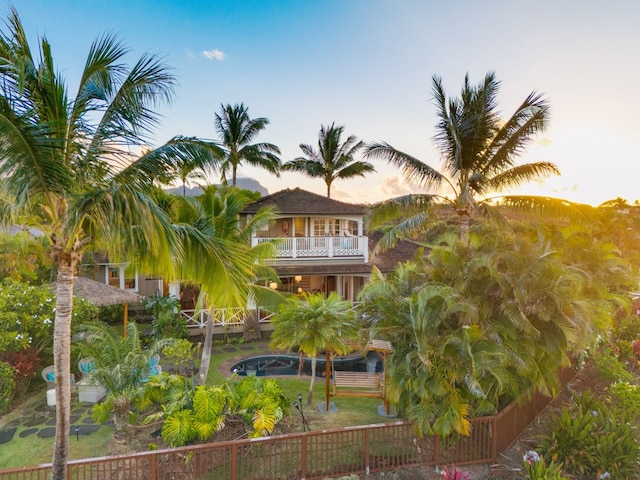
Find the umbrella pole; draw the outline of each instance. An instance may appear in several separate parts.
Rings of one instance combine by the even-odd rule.
[[[123,322],[124,328],[123,337],[126,338],[127,336],[128,316],[128,304],[124,302],[123,307]]]

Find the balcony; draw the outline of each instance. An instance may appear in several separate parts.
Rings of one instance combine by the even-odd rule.
[[[364,262],[368,262],[368,237],[364,236],[331,236],[329,237],[306,237],[252,238],[252,247],[267,241],[274,241],[276,246],[276,259],[326,259],[330,258],[337,259],[360,259]]]

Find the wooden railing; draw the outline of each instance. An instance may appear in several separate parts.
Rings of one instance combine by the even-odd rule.
[[[401,422],[308,432],[216,443],[116,456],[70,461],[66,478],[70,480],[126,480],[215,479],[246,480],[259,479],[316,479],[354,474],[363,474],[422,466],[464,465],[496,462],[499,454],[510,446],[524,429],[552,399],[535,395],[528,403],[514,402],[498,415],[471,419],[471,434],[467,436],[454,435],[443,438],[436,436],[418,438],[409,422]],[[51,464],[0,471],[0,480],[45,480],[51,476]],[[573,378],[574,370],[565,370],[562,374],[563,384]]]
[[[211,310],[181,310],[180,315],[185,319],[187,328],[191,328],[204,329],[211,318],[215,326],[229,327],[234,326],[242,326],[247,315],[258,315],[260,323],[268,323],[273,315],[273,312],[263,307],[258,307],[252,311],[246,308],[218,308]]]
[[[280,259],[313,258],[362,258],[364,262],[368,262],[368,237],[364,236],[330,236],[326,237],[295,237],[273,238],[252,238],[252,247],[264,242],[274,242],[276,249],[276,258]]]

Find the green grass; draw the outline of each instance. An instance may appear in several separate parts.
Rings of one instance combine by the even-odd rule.
[[[24,437],[20,437],[21,432],[30,428],[24,425],[20,425],[11,441],[0,446],[0,469],[12,468],[40,464],[51,463],[53,452],[54,438],[40,438],[35,434]],[[98,430],[87,436],[71,437],[69,445],[69,459],[72,460],[106,455],[108,446],[113,434],[113,427],[101,425]],[[0,427],[15,420],[27,422],[30,418],[29,412],[34,408],[42,404],[46,394],[44,389],[32,392],[31,397],[15,409],[0,419]],[[77,393],[73,396],[77,399]]]
[[[329,414],[318,413],[318,404],[325,401],[325,379],[318,378],[315,383],[313,393],[313,404],[306,405],[306,400],[310,377],[278,377],[279,384],[292,403],[301,393],[303,400],[303,412],[312,430],[323,430],[351,426],[379,423],[395,420],[379,416],[376,411],[381,400],[368,398],[340,397],[331,399],[339,410]],[[23,425],[18,428],[12,440],[0,446],[0,469],[12,468],[51,462],[53,447],[53,438],[41,439],[34,435],[22,438],[18,434],[29,427]],[[230,376],[230,372],[222,370],[223,365],[227,366],[234,360],[253,355],[271,352],[267,342],[225,345],[214,347],[207,379],[207,385],[218,385]],[[103,456],[108,454],[108,447],[113,435],[113,427],[103,425],[95,432],[87,436],[81,436],[79,442],[75,436],[71,436],[69,446],[69,460]],[[24,423],[29,420],[29,413],[34,407],[43,403],[45,396],[45,390],[34,391],[32,397],[8,414],[0,418],[0,428],[13,420],[19,420]],[[299,411],[292,406],[288,419],[294,430],[302,432],[302,421]]]
[[[282,376],[277,379],[286,396],[292,402],[297,400],[298,394],[302,394],[303,402],[303,412],[312,430],[320,430],[336,428],[347,426],[363,425],[387,422],[395,419],[380,416],[377,412],[378,406],[382,401],[374,398],[342,397],[330,398],[339,411],[328,414],[322,414],[318,412],[318,404],[325,401],[325,382],[323,378],[319,378],[314,382],[313,401],[311,405],[307,405],[306,400],[310,382],[310,378],[305,376],[301,377],[294,376]],[[226,379],[230,373],[226,368],[230,365],[231,361],[254,355],[273,353],[267,341],[247,344],[233,344],[215,348],[216,353],[212,355],[206,385],[218,385]],[[292,407],[290,415],[292,423],[296,424],[296,418],[300,419],[299,431],[303,429],[299,411]],[[233,349],[235,351],[222,351],[222,349],[229,350]],[[251,345],[251,350],[244,349]]]

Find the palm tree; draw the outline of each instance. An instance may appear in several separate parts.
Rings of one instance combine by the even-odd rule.
[[[336,292],[332,292],[326,299],[322,293],[306,295],[302,299],[292,298],[282,306],[272,318],[274,329],[271,339],[271,345],[275,348],[289,349],[294,348],[310,357],[312,361],[311,379],[306,403],[311,404],[316,371],[317,357],[321,351],[325,350],[328,367],[331,353],[342,355],[351,351],[352,347],[349,341],[355,339],[360,328],[354,317],[351,302],[342,299]],[[327,386],[325,400],[325,411],[329,412],[329,378],[326,377]]]
[[[264,265],[264,260],[274,257],[274,246],[267,241],[251,248],[251,235],[274,219],[274,211],[268,208],[262,209],[245,222],[240,222],[239,214],[253,199],[249,192],[233,187],[220,187],[210,186],[205,189],[202,195],[192,198],[177,198],[174,207],[173,217],[179,228],[185,255],[179,266],[179,276],[200,285],[201,293],[198,302],[200,307],[208,306],[212,312],[216,308],[246,307],[250,297],[259,297],[263,294],[274,295],[273,291],[255,284],[258,279],[273,277],[273,271]],[[200,383],[204,383],[207,378],[212,345],[213,321],[208,321],[199,374]]]
[[[327,187],[327,198],[331,196],[331,185],[335,179],[347,179],[359,176],[363,176],[367,173],[375,172],[374,166],[367,162],[355,160],[354,156],[364,144],[355,137],[350,135],[344,142],[340,142],[344,130],[343,126],[335,127],[333,122],[328,128],[321,124],[319,135],[317,152],[311,145],[300,144],[300,148],[306,156],[297,158],[284,164],[282,170],[295,171],[312,178],[323,178]]]
[[[143,349],[137,326],[132,322],[127,325],[127,335],[124,337],[108,326],[99,324],[86,325],[87,334],[85,341],[76,344],[83,357],[89,359],[94,367],[90,374],[92,381],[105,387],[108,392],[106,399],[102,402],[94,406],[93,416],[96,421],[103,422],[109,419],[111,413],[113,413],[115,431],[114,438],[118,443],[128,444],[130,440],[129,421],[131,402],[142,395],[145,378],[149,376],[150,360],[161,351],[164,347],[173,343],[173,339],[164,339],[156,341]]]
[[[502,192],[542,176],[559,174],[557,167],[550,162],[537,162],[517,165],[515,161],[537,134],[546,128],[549,118],[549,106],[543,96],[535,92],[530,93],[509,119],[502,121],[497,112],[497,96],[499,84],[493,72],[489,72],[478,86],[472,86],[467,75],[459,98],[447,98],[440,77],[433,76],[433,90],[439,118],[435,140],[443,155],[443,170],[439,171],[422,161],[383,142],[370,144],[365,147],[365,157],[383,159],[401,168],[407,177],[421,186],[439,189],[436,193],[409,195],[390,200],[379,205],[372,215],[373,224],[384,222],[390,218],[404,216],[404,220],[382,238],[379,249],[391,248],[398,240],[414,236],[422,231],[430,219],[427,207],[440,200],[451,206],[460,220],[460,239],[467,241],[470,217],[476,213],[497,214],[496,210],[491,208],[487,195]],[[537,197],[501,197],[514,202],[532,204]],[[441,192],[446,187],[454,193],[452,198]],[[541,198],[539,202],[550,203],[550,199]]]
[[[56,384],[56,433],[53,457],[52,479],[65,479],[70,421],[70,336],[74,277],[84,249],[90,245],[104,249],[115,262],[126,259],[157,273],[171,276],[171,264],[176,238],[169,218],[155,204],[150,194],[154,180],[176,166],[172,160],[193,154],[210,157],[211,151],[200,147],[191,141],[178,138],[137,158],[131,151],[139,151],[158,118],[151,107],[171,98],[175,79],[156,56],[145,54],[130,69],[122,61],[128,50],[111,35],[103,35],[92,44],[74,98],[54,64],[50,43],[42,36],[38,58],[33,56],[18,14],[12,9],[6,28],[0,35],[0,175],[3,179],[3,195],[10,195],[13,216],[30,215],[36,225],[49,238],[52,261],[57,271],[56,306],[54,333],[54,360]]]
[[[279,175],[280,169],[279,148],[275,145],[268,143],[251,143],[255,138],[270,122],[267,118],[261,117],[253,119],[249,117],[248,108],[241,104],[221,106],[220,113],[215,113],[215,127],[221,140],[224,151],[224,159],[221,167],[223,184],[227,184],[227,172],[231,172],[232,179],[231,186],[236,185],[238,167],[243,161],[253,166],[261,167],[274,174]]]

